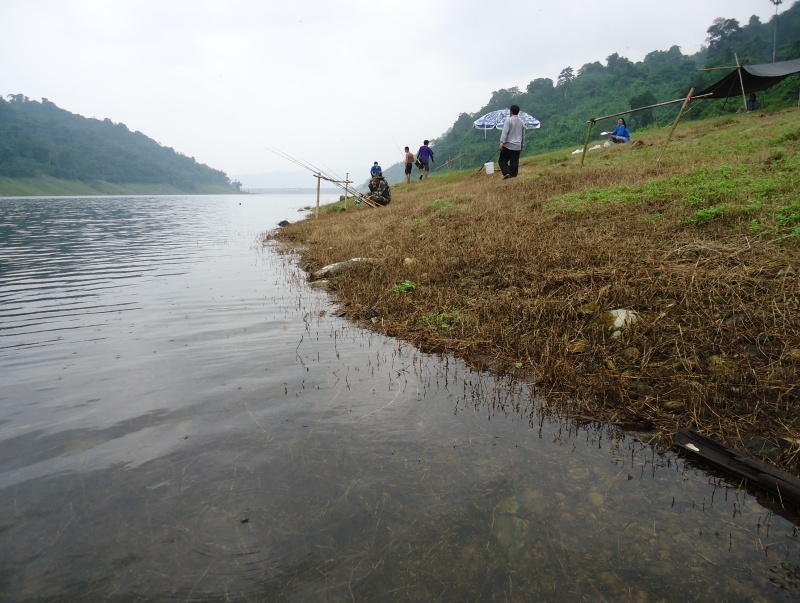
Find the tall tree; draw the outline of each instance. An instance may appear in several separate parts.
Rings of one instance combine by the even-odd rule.
[[[566,98],[567,91],[571,82],[575,80],[575,75],[573,70],[571,66],[568,66],[561,71],[558,77],[557,82],[557,87],[564,87],[564,97]]]

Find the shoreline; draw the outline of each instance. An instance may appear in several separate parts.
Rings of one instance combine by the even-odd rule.
[[[370,329],[411,342],[424,351],[454,354],[472,367],[522,380],[551,402],[554,411],[577,421],[599,421],[658,430],[663,445],[670,445],[678,429],[690,428],[796,476],[800,446],[800,257],[800,204],[796,199],[800,150],[796,109],[766,115],[717,118],[678,128],[661,165],[657,163],[667,131],[651,130],[634,145],[620,145],[589,156],[583,169],[564,151],[523,158],[519,178],[509,181],[473,170],[437,176],[417,184],[394,187],[392,204],[382,209],[327,207],[318,215],[284,227],[273,236],[297,252],[310,273],[344,260],[367,258],[328,278],[325,284],[349,318]]]
[[[186,191],[166,183],[114,183],[98,181],[87,182],[75,180],[65,180],[42,176],[27,178],[16,178],[0,177],[0,198],[24,197],[111,196],[136,195],[198,195],[221,194],[245,194],[233,188],[229,189],[218,185],[199,185],[195,191]]]

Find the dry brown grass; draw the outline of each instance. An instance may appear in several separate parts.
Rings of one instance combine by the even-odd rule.
[[[394,186],[392,204],[384,209],[353,207],[344,212],[327,211],[283,229],[275,236],[298,249],[311,270],[353,257],[371,258],[336,277],[331,287],[350,316],[369,327],[413,342],[427,351],[450,351],[476,367],[516,376],[531,383],[563,410],[578,419],[652,425],[662,430],[665,444],[679,427],[689,426],[742,450],[753,434],[783,447],[769,462],[797,474],[800,437],[800,261],[798,237],[776,226],[776,207],[797,202],[798,193],[789,175],[798,165],[798,111],[791,110],[771,115],[725,118],[681,126],[658,164],[667,130],[644,134],[638,143],[590,152],[582,169],[579,157],[557,152],[524,160],[518,179],[505,180],[472,170]],[[718,166],[745,167],[761,198],[748,193],[703,225],[686,224],[699,208],[685,184],[674,178],[708,169],[716,191],[727,183]],[[597,321],[603,311],[620,308],[636,311],[643,318],[616,337]],[[622,184],[640,191],[633,201],[614,191]],[[640,190],[646,183],[665,183],[652,197]],[[395,286],[408,280],[416,285],[413,291],[399,292]],[[741,196],[734,181],[731,196]]]

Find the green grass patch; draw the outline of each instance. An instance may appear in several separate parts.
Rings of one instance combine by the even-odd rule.
[[[438,313],[434,312],[426,314],[419,318],[419,323],[424,327],[430,329],[448,333],[458,324],[460,318],[459,309],[454,309],[447,312],[442,312]]]
[[[395,296],[410,292],[416,289],[417,285],[416,283],[410,280],[407,280],[395,286],[392,291]]]
[[[446,213],[455,209],[459,206],[470,202],[474,199],[474,195],[453,195],[448,197],[435,199],[431,204],[431,207],[435,213]]]
[[[739,221],[746,218],[750,221],[750,231],[762,233],[795,233],[800,222],[797,190],[800,190],[800,174],[794,166],[794,157],[779,149],[770,151],[768,167],[758,164],[724,165],[711,168],[698,168],[686,174],[663,179],[651,180],[635,186],[622,186],[592,189],[553,197],[544,206],[547,210],[575,214],[589,212],[600,205],[614,203],[619,205],[668,204],[678,203],[680,207],[690,210],[691,214],[678,222],[683,227],[698,227],[720,219]],[[664,218],[664,213],[660,212],[644,220],[651,221]]]

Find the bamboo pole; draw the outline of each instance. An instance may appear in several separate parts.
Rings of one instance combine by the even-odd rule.
[[[588,121],[589,125],[584,145],[583,152],[581,160],[581,167],[583,166],[584,160],[586,155],[587,149],[590,139],[591,134],[594,124],[596,120],[594,118]]]
[[[682,98],[663,102],[613,114],[592,118],[587,122],[589,126],[581,160],[581,167],[583,164],[591,133],[594,123],[602,120],[629,114],[645,110],[673,104],[680,102],[686,103],[688,99]],[[692,97],[694,99],[698,99],[713,95],[713,93],[708,93],[703,95]],[[693,86],[690,92],[690,95],[694,91],[695,87]],[[685,110],[685,106],[681,111],[681,113]]]
[[[645,110],[682,102],[685,102],[685,98],[681,96],[681,98],[642,107],[621,112],[600,117],[591,118],[594,121],[599,121]],[[692,97],[694,99],[704,98],[713,94],[714,93],[708,93],[708,94]]]
[[[349,173],[346,173],[345,186],[345,192],[344,205],[345,209],[347,208],[348,188],[349,182]]]
[[[668,145],[677,126],[691,99],[696,87],[692,86],[684,101],[684,102],[672,127],[669,133],[666,141],[656,162],[659,163],[667,146]]]
[[[700,68],[697,69],[697,71],[702,71],[721,70],[725,70],[734,69],[737,67],[735,66],[719,66],[721,67]]]
[[[738,59],[738,55],[735,54],[735,58],[737,65],[737,72],[739,79],[742,92],[743,100],[744,104],[743,106],[745,113],[747,110],[747,100],[744,87],[743,80],[741,72],[741,67]]]
[[[318,173],[314,176],[318,179],[317,185],[317,189],[316,206],[315,218],[318,218],[319,213],[320,201],[320,194],[322,174]]]
[[[367,194],[360,199],[366,205],[370,207],[375,208],[381,207],[381,205],[375,201],[370,197]]]

